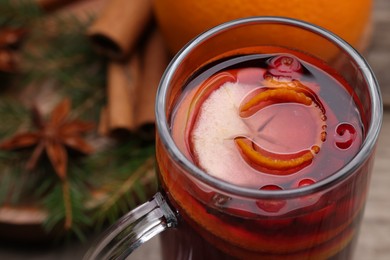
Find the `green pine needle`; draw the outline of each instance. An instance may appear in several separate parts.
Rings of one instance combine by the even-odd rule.
[[[50,79],[56,86],[56,90],[64,96],[71,96],[73,104],[77,107],[84,103],[91,98],[94,100],[94,107],[98,107],[102,105],[104,101],[105,88],[106,82],[106,59],[96,54],[93,49],[85,33],[89,25],[89,22],[79,21],[70,14],[65,17],[53,18],[50,28],[46,29],[44,24],[40,25],[45,29],[39,27],[32,30],[29,39],[26,41],[23,54],[23,71],[24,85],[40,82],[44,82]]]
[[[24,107],[14,100],[10,99],[2,98],[0,101],[0,113],[1,117],[0,132],[0,140],[5,137],[10,135],[16,132],[21,128],[27,124],[25,119],[28,114],[29,116],[29,111]]]
[[[67,219],[71,219],[71,227],[67,233],[77,237],[82,241],[85,237],[85,231],[116,221],[119,217],[145,200],[155,192],[156,184],[154,174],[154,143],[141,141],[139,136],[134,135],[115,143],[113,139],[108,146],[89,156],[81,156],[70,153],[68,165],[68,175],[69,193],[65,192],[61,182],[55,173],[46,155],[41,156],[35,170],[26,172],[25,165],[33,149],[24,149],[20,151],[0,151],[0,207],[4,204],[17,205],[32,203],[46,209],[49,215],[44,224],[45,229],[49,232],[63,226]],[[22,91],[33,86],[37,95],[49,89],[62,97],[69,97],[72,101],[72,116],[86,121],[99,122],[99,114],[105,104],[106,70],[107,60],[96,54],[85,34],[91,21],[79,21],[75,16],[51,17],[51,28],[46,27],[45,16],[32,0],[0,0],[0,28],[4,26],[27,27],[28,36],[21,48],[22,67],[20,72],[10,76],[9,84],[0,91],[0,112],[2,123],[0,127],[0,142],[19,131],[31,128],[30,108],[23,106],[16,97],[5,95],[11,92]],[[100,143],[101,138],[95,133],[88,137],[88,141]],[[103,199],[96,200],[95,192],[104,193]]]
[[[64,183],[58,182],[57,181],[50,193],[47,194],[43,201],[45,207],[49,212],[49,216],[44,224],[45,229],[49,232],[55,228],[63,229],[63,225],[66,220],[67,214],[68,214],[67,209],[65,202],[68,199],[70,200],[71,211],[72,217],[72,224],[69,230],[64,230],[66,232],[70,232],[75,234],[78,238],[82,240],[85,238],[84,233],[82,230],[91,225],[91,218],[87,215],[85,211],[85,207],[83,203],[86,197],[86,187],[77,185],[75,182],[69,181],[69,187],[70,185],[69,193],[70,197],[65,199],[62,184]]]
[[[40,9],[36,4],[36,3],[31,0],[0,0],[0,27],[4,26],[15,27],[23,27],[33,22],[41,17],[42,13]]]

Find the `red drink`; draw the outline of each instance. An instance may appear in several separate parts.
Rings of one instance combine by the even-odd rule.
[[[156,99],[156,147],[157,167],[161,190],[152,199],[127,214],[107,232],[103,238],[89,254],[87,259],[99,259],[124,258],[145,241],[162,231],[162,247],[164,259],[219,259],[298,259],[351,259],[363,211],[373,162],[375,145],[380,131],[383,113],[379,87],[372,72],[364,59],[342,40],[316,26],[299,21],[280,17],[252,17],[228,22],[206,32],[187,45],[172,61],[162,78]],[[275,33],[287,31],[286,35]],[[293,39],[287,35],[297,35]]]
[[[364,135],[364,120],[359,113],[361,106],[353,90],[341,76],[329,66],[311,56],[285,49],[282,54],[279,47],[277,54],[257,54],[229,57],[215,61],[195,73],[174,98],[170,117],[172,136],[179,149],[196,165],[210,175],[225,182],[247,188],[267,190],[290,190],[311,185],[331,176],[352,159],[360,149]],[[230,196],[193,180],[190,176],[176,173],[176,168],[167,157],[157,139],[157,157],[159,165],[161,184],[172,204],[177,208],[183,219],[184,228],[179,231],[164,234],[170,241],[163,245],[170,259],[181,259],[189,256],[177,254],[191,254],[192,259],[322,259],[327,258],[348,259],[357,233],[357,227],[362,214],[367,191],[367,164],[355,174],[331,189],[309,194],[298,198],[270,199],[244,199],[238,196]],[[180,251],[180,247],[188,249]]]

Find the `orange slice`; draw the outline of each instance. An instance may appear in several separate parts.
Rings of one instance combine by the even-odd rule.
[[[306,151],[303,155],[299,155],[294,158],[288,159],[281,159],[269,157],[254,149],[252,145],[248,144],[245,140],[247,138],[236,138],[235,142],[241,150],[244,155],[252,162],[262,167],[269,169],[279,171],[275,174],[284,175],[292,173],[284,170],[288,170],[293,169],[306,164],[313,160],[314,156],[312,151]]]
[[[282,88],[269,89],[258,94],[242,105],[240,109],[241,113],[249,110],[257,105],[262,102],[274,100],[278,100],[282,102],[293,102],[303,104],[309,106],[312,104],[313,100],[309,97],[304,94],[305,93],[300,92],[295,89],[284,87],[280,87]]]

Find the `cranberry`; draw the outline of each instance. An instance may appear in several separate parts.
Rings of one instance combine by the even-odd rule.
[[[300,203],[303,205],[311,205],[319,201],[321,195],[316,193],[315,193],[300,197]],[[313,185],[316,181],[312,179],[308,178],[304,178],[304,179],[299,180],[299,182],[295,184],[294,188],[298,187],[299,188],[311,185]]]
[[[261,186],[260,190],[282,190],[282,188],[276,185],[266,185],[262,187]]]
[[[256,201],[256,205],[261,209],[267,212],[274,213],[278,212],[279,211],[286,205],[286,201],[285,200],[275,199],[264,199],[262,200],[258,200]],[[276,185],[267,185],[262,187],[261,186],[260,190],[273,190],[277,191],[278,190],[282,190],[282,188]]]
[[[269,68],[268,72],[272,75],[278,77],[298,78],[302,71],[302,66],[298,59],[292,56],[280,55],[282,56],[277,56],[273,58],[269,61]]]
[[[299,180],[298,187],[302,187],[311,185],[315,183],[315,181],[311,179],[302,179],[300,182]]]
[[[356,130],[353,125],[352,125],[348,123],[340,123],[336,128],[335,138],[335,142],[336,146],[340,149],[348,149],[356,138]]]

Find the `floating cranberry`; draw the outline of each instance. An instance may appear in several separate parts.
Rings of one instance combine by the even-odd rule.
[[[277,199],[264,199],[260,200],[257,200],[256,203],[258,207],[267,212],[274,213],[278,212],[279,211],[286,205],[286,201],[285,200]],[[261,187],[260,190],[273,190],[275,191],[282,190],[282,188],[276,185],[268,185]]]
[[[336,128],[335,138],[335,142],[336,146],[340,149],[348,149],[356,138],[356,130],[354,126],[348,123],[340,123]]]
[[[269,61],[269,68],[268,72],[272,75],[278,77],[298,78],[302,71],[302,66],[298,59],[292,56],[280,55],[282,56],[277,56],[273,58]]]
[[[260,190],[282,190],[282,188],[276,185],[266,185],[262,187],[261,186]]]
[[[317,193],[311,193],[313,194],[306,195],[299,198],[301,204],[304,205],[312,205],[318,202],[321,196],[321,194]],[[299,180],[296,184],[295,182],[294,188],[300,188],[312,185],[316,183],[316,181],[310,178],[306,178]]]
[[[315,183],[315,181],[311,179],[302,179],[300,182],[299,180],[298,187],[302,187],[311,185]]]

